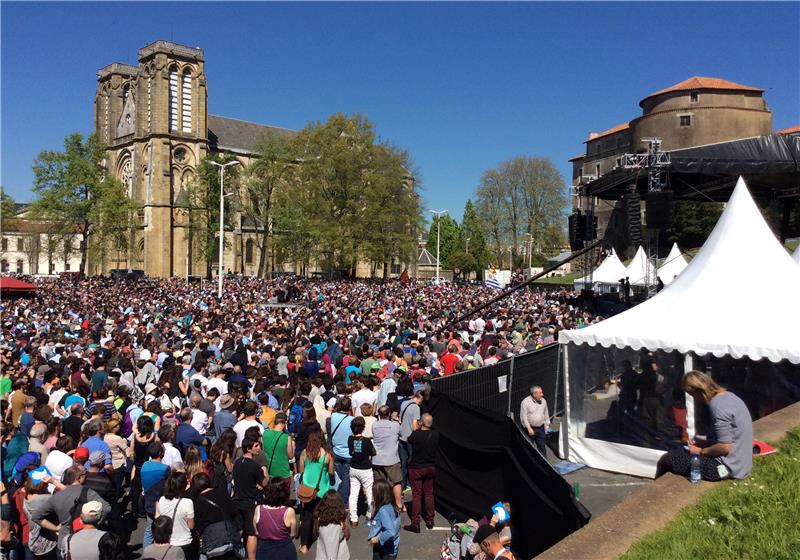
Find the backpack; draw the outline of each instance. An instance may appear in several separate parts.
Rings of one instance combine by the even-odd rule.
[[[137,411],[141,412],[141,408],[136,405],[131,405],[126,412],[123,421],[120,431],[120,436],[126,439],[130,437],[133,432],[134,422],[131,414]]]
[[[88,494],[89,488],[84,486],[81,490],[79,497],[72,506],[69,511],[70,519],[70,523],[68,526],[68,532],[75,533],[84,527],[83,523],[81,519],[81,511],[84,504],[88,502]]]
[[[302,403],[299,398],[295,398],[292,402],[289,411],[287,426],[289,433],[296,434],[302,421],[302,414],[304,405],[307,401],[305,398]]]

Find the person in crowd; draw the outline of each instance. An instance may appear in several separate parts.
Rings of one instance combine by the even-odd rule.
[[[115,492],[114,503],[122,496],[123,492],[127,469],[128,441],[119,435],[121,430],[121,422],[117,419],[110,419],[106,424],[105,428],[104,441],[109,448],[111,453],[112,465],[112,480],[114,484]]]
[[[344,396],[336,404],[335,412],[330,416],[327,428],[327,435],[333,456],[336,473],[341,481],[338,490],[343,501],[349,501],[349,474],[351,458],[348,447],[348,441],[352,433],[352,410],[350,397]]]
[[[386,480],[378,479],[373,486],[373,495],[375,511],[375,515],[370,526],[368,538],[373,547],[373,560],[394,560],[398,558],[400,542],[400,528],[401,522],[399,514],[395,506],[390,484]]]
[[[750,475],[752,468],[752,447],[753,433],[752,418],[746,405],[740,398],[719,385],[707,374],[697,371],[691,371],[683,375],[682,382],[683,389],[698,402],[708,406],[711,434],[705,439],[695,438],[691,439],[687,449],[672,450],[663,456],[658,465],[657,476],[669,471],[684,476],[689,476],[691,468],[691,455],[700,456],[700,468],[702,479],[709,481],[717,481],[729,478],[744,479]]]
[[[473,536],[473,542],[478,544],[481,550],[486,556],[486,558],[509,560],[515,560],[513,553],[504,547],[500,540],[500,536],[495,527],[490,524],[486,524],[479,527]]]
[[[82,504],[80,518],[83,526],[80,530],[68,536],[66,540],[66,557],[73,559],[100,560],[99,542],[106,532],[97,527],[103,522],[108,506],[102,502],[92,500]]]
[[[231,529],[237,529],[235,510],[230,494],[226,486],[212,486],[211,480],[206,473],[200,473],[191,478],[191,494],[193,501],[195,514],[194,531],[200,538],[201,543],[206,542],[212,537],[212,533],[219,534],[220,525],[224,526],[223,530],[231,547],[228,552],[214,557],[220,560],[240,560],[238,554],[241,544],[238,533]]]
[[[320,501],[314,512],[314,531],[317,539],[315,560],[350,560],[350,553],[347,541],[350,537],[350,528],[348,524],[348,513],[342,500],[338,493],[333,490],[329,490]]]
[[[28,535],[27,542],[23,542],[32,556],[37,560],[56,560],[57,556],[58,533],[61,527],[42,516],[41,511],[47,509],[50,498],[48,491],[48,484],[43,479],[35,480],[29,476],[26,479],[24,487],[24,502],[21,521],[28,526]]]
[[[283,412],[275,415],[274,429],[264,430],[262,437],[262,447],[267,459],[267,464],[268,474],[271,480],[276,479],[282,479],[286,481],[287,487],[290,483],[289,480],[292,474],[290,458],[294,461],[295,454],[294,449],[294,440],[286,432],[286,416]]]
[[[213,424],[215,436],[217,439],[221,437],[222,433],[229,429],[233,429],[237,422],[236,416],[233,414],[232,410],[235,405],[235,400],[228,394],[224,394],[219,398],[220,410],[214,414]]]
[[[419,422],[421,414],[421,406],[424,400],[424,391],[417,391],[414,395],[412,399],[407,399],[400,405],[399,416],[400,426],[399,441],[399,453],[403,477],[403,489],[409,486],[408,475],[408,464],[411,454],[411,449],[408,440],[409,436],[419,428]]]
[[[130,498],[133,512],[136,517],[143,516],[145,512],[141,509],[139,504],[143,489],[142,487],[141,470],[144,463],[151,459],[149,448],[152,443],[157,442],[157,438],[154,432],[154,424],[151,418],[143,414],[137,419],[136,428],[133,439],[133,444],[129,449],[129,458],[131,458],[133,463],[131,474],[131,483]]]
[[[234,425],[233,429],[237,436],[236,446],[241,447],[247,429],[251,427],[258,427],[261,434],[264,428],[256,418],[259,412],[259,407],[254,401],[248,400],[244,405],[242,412],[243,418]]]
[[[153,538],[154,542],[143,549],[142,556],[143,560],[188,560],[182,547],[172,545],[171,541],[173,526],[173,519],[167,516],[161,516],[153,521],[152,528]]]
[[[252,521],[255,510],[268,480],[268,475],[266,469],[253,460],[254,454],[263,454],[260,440],[253,438],[245,438],[242,443],[243,456],[235,461],[232,472],[233,494],[233,502],[238,515],[240,527],[244,528],[246,537],[253,537],[255,529]]]
[[[546,437],[550,423],[550,417],[547,403],[543,395],[543,391],[541,387],[537,385],[533,385],[530,389],[530,395],[522,400],[520,407],[520,422],[530,438],[534,441],[536,447],[541,454],[546,457]]]
[[[435,507],[434,492],[434,484],[436,473],[435,463],[439,445],[439,433],[432,429],[433,423],[433,417],[427,413],[422,415],[419,430],[414,431],[409,437],[408,441],[413,452],[409,461],[409,478],[412,488],[412,503],[411,524],[405,526],[404,529],[411,532],[420,532],[420,521],[422,514],[423,501],[426,525],[429,530],[434,526]]]
[[[193,445],[203,447],[207,444],[207,440],[191,423],[193,413],[191,408],[185,407],[180,412],[180,423],[176,429],[175,441],[178,449],[183,453],[189,446]]]
[[[176,433],[176,425],[170,422],[165,422],[159,429],[157,435],[159,441],[164,445],[164,455],[163,462],[167,467],[172,468],[177,464],[183,462],[180,450],[176,448],[174,444]]]
[[[372,461],[375,481],[380,478],[387,480],[390,484],[395,498],[395,506],[400,513],[405,512],[405,507],[402,501],[402,472],[399,454],[399,443],[400,423],[389,419],[390,411],[388,405],[382,405],[378,410],[378,419],[373,426],[373,442],[376,452]]]
[[[263,493],[263,503],[255,508],[252,520],[254,535],[249,535],[247,541],[248,558],[252,560],[297,560],[297,554],[292,540],[297,534],[298,525],[294,509],[286,505],[289,499],[289,489],[282,479],[278,479],[269,481]]]
[[[152,543],[152,534],[151,530],[152,522],[155,517],[155,506],[163,491],[170,469],[163,463],[164,451],[164,445],[157,441],[151,441],[148,447],[149,460],[145,461],[139,470],[140,474],[140,482],[143,494],[141,508],[142,514],[146,516],[146,524],[143,539],[143,548]]]
[[[196,558],[199,554],[191,533],[194,528],[194,504],[191,498],[187,496],[187,489],[188,483],[186,475],[180,472],[171,472],[164,483],[163,495],[156,503],[154,519],[164,516],[172,518],[172,533],[170,539],[170,544],[181,548],[187,558]]]
[[[301,455],[298,467],[301,483],[315,490],[314,496],[307,502],[302,505],[302,521],[300,527],[300,553],[305,555],[313,542],[313,519],[314,511],[320,499],[329,490],[335,471],[334,460],[331,454],[325,450],[325,438],[321,431],[314,431],[309,434],[308,445]]]
[[[350,471],[350,484],[349,507],[351,526],[355,528],[358,524],[357,502],[362,488],[367,501],[369,517],[371,515],[373,502],[372,493],[373,480],[372,459],[377,452],[371,440],[363,436],[365,425],[365,418],[360,416],[353,419],[351,427],[353,435],[348,438],[348,449],[351,456]]]
[[[126,560],[130,557],[126,541],[119,534],[109,531],[102,536],[98,542],[98,547],[99,557],[103,560]]]

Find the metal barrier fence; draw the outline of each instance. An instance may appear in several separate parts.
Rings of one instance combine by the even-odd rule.
[[[564,410],[564,392],[563,377],[560,373],[558,344],[553,344],[542,349],[516,356],[493,365],[466,371],[432,380],[432,390],[449,395],[476,406],[509,416],[519,423],[519,411],[522,400],[530,394],[530,387],[534,385],[541,386],[548,404],[551,418]]]

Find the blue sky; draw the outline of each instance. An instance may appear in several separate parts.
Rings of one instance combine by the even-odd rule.
[[[337,112],[361,112],[372,121],[380,137],[409,150],[419,172],[426,208],[447,209],[458,218],[484,171],[518,154],[551,158],[569,183],[571,157],[581,152],[589,130],[601,131],[640,115],[639,99],[694,75],[717,77],[765,89],[775,129],[800,124],[800,3],[321,3],[1,3],[2,15],[2,167],[0,179],[9,194],[22,201],[31,200],[32,161],[42,149],[59,149],[68,132],[91,133],[96,70],[114,61],[136,63],[137,49],[157,39],[166,39],[205,49],[209,113],[296,129]]]

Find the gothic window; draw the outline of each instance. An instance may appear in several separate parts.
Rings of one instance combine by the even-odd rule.
[[[8,241],[6,238],[2,238],[2,240],[0,240],[0,250],[4,251],[2,252],[8,251]]]
[[[175,150],[174,155],[175,160],[180,163],[184,162],[186,157],[186,150],[183,148],[179,148]]]
[[[191,132],[191,106],[192,102],[191,79],[191,74],[189,69],[185,69],[183,73],[181,98],[182,130],[185,132]]]
[[[17,274],[23,274],[23,260],[19,259],[16,262],[16,270]]]
[[[24,241],[22,238],[18,238],[17,241],[17,251],[22,252],[20,251],[24,251]]]
[[[178,77],[177,68],[173,66],[169,70],[169,130],[173,131],[178,129]]]
[[[9,272],[9,264],[7,260],[3,259],[1,260],[0,261],[0,272],[6,273]]]
[[[254,258],[254,242],[252,239],[248,239],[245,245],[245,260],[246,264],[253,264]]]
[[[133,197],[133,167],[131,159],[126,159],[121,168],[120,179],[124,186],[129,197]]]

